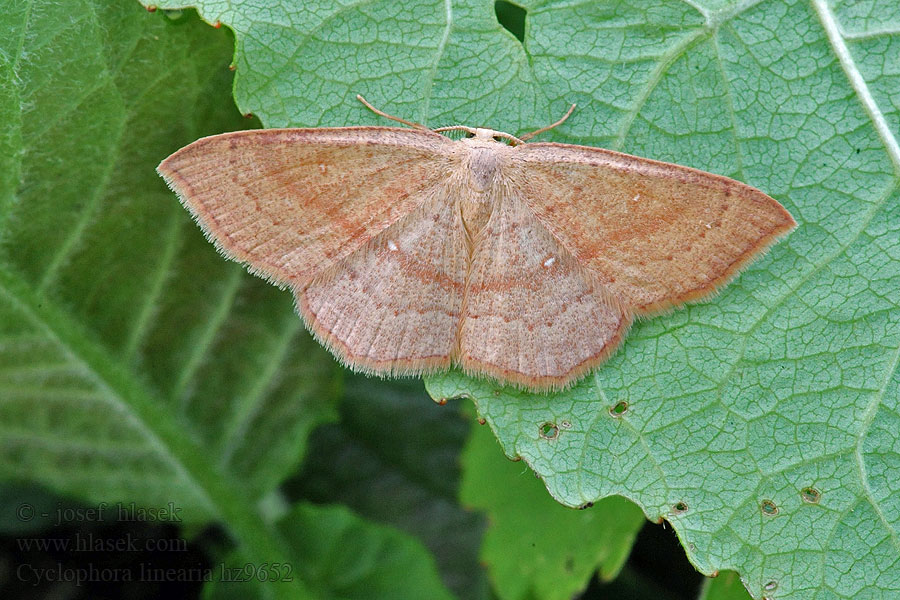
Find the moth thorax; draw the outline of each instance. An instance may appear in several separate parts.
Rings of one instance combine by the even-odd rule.
[[[495,146],[500,146],[499,143],[491,141],[489,146],[476,146],[472,148],[468,163],[470,179],[470,183],[474,191],[484,193],[493,187],[499,175],[500,165],[500,153]]]

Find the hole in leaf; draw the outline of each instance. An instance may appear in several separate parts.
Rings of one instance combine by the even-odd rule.
[[[778,586],[778,583],[773,580],[768,582],[764,585],[764,591],[770,592],[776,590]]]
[[[776,504],[771,500],[765,499],[767,500],[763,500],[760,506],[762,511],[764,515],[769,516],[774,516],[778,514],[779,510]]]
[[[572,426],[570,422],[566,420],[565,420],[560,423],[560,426],[565,429],[569,429]]]
[[[614,417],[618,417],[623,416],[627,412],[628,408],[628,403],[624,401],[620,401],[609,409],[610,414]]]
[[[672,512],[675,514],[680,514],[685,513],[688,509],[688,504],[683,501],[678,501],[672,508]]]
[[[558,427],[554,423],[546,422],[540,425],[540,436],[545,439],[555,439],[558,437],[559,431]]]
[[[497,0],[494,5],[496,17],[500,24],[517,38],[520,42],[524,42],[525,23],[527,12],[524,8],[503,0]]]
[[[807,503],[813,504],[817,504],[820,500],[821,494],[817,489],[810,487],[806,487],[801,490],[800,494],[803,501]]]

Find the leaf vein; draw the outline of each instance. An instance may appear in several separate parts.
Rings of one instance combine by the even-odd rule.
[[[895,174],[900,176],[900,144],[891,129],[872,95],[866,82],[859,71],[839,29],[838,25],[825,0],[813,0],[813,5],[834,52],[859,101],[872,121],[894,166]]]
[[[224,283],[223,288],[215,309],[208,319],[206,325],[201,333],[197,342],[193,345],[193,349],[184,366],[178,374],[170,396],[178,402],[180,412],[185,415],[190,397],[189,385],[204,361],[205,357],[215,342],[216,335],[228,317],[243,279],[243,269],[235,265],[231,269],[230,275]]]

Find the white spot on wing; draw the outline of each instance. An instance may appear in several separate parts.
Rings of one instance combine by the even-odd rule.
[[[545,267],[549,267],[553,265],[556,261],[556,257],[551,256],[544,261],[543,266]]]
[[[387,244],[390,251],[397,251],[398,247],[394,241],[390,240],[389,240]]]

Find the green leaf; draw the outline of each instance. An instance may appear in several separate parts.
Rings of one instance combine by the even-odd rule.
[[[634,539],[644,522],[642,513],[635,505],[620,497],[609,497],[582,512],[563,507],[552,500],[527,466],[504,459],[488,428],[474,427],[462,458],[464,476],[459,498],[466,505],[487,511],[489,522],[480,556],[488,567],[497,595],[504,599],[569,599],[585,588],[597,569],[602,580],[614,579],[630,553]]]
[[[749,600],[749,596],[738,575],[732,571],[726,571],[713,578],[707,579],[704,584],[698,600]],[[775,593],[778,585],[769,587],[766,592],[770,594]]]
[[[775,581],[780,598],[890,596],[900,592],[900,374],[900,316],[896,291],[900,285],[900,157],[897,94],[900,17],[892,1],[831,3],[826,0],[528,2],[523,44],[497,23],[492,3],[486,0],[269,4],[212,1],[198,2],[205,17],[233,27],[237,37],[235,98],[242,109],[259,115],[266,126],[385,124],[352,100],[360,92],[384,110],[429,124],[485,124],[517,134],[554,121],[573,100],[581,109],[545,138],[609,147],[734,176],[775,196],[791,211],[801,226],[712,301],[636,324],[620,352],[576,388],[550,396],[530,395],[452,374],[429,381],[435,396],[471,395],[509,456],[521,456],[543,478],[554,498],[573,506],[618,493],[635,501],[649,517],[670,519],[694,564],[704,573],[727,568],[738,570],[756,599]],[[566,420],[573,426],[552,441],[539,436],[544,423]]]
[[[797,218],[801,227],[711,302],[637,324],[619,354],[574,389],[553,396],[533,396],[455,374],[428,382],[434,397],[471,396],[509,455],[523,458],[542,476],[552,495],[571,507],[617,493],[635,500],[651,518],[666,518],[675,526],[692,562],[704,573],[726,568],[738,570],[756,599],[776,585],[780,599],[823,594],[838,598],[900,594],[900,408],[898,404],[900,245],[896,88],[900,20],[872,5],[865,10],[879,29],[841,35],[840,15],[823,1],[743,3],[692,11],[698,21],[674,26],[671,41],[652,28],[659,52],[638,43],[649,19],[632,12],[577,11],[565,5],[536,8],[526,46],[552,74],[552,66],[570,75],[568,87],[591,81],[607,107],[609,119],[570,137],[731,175],[774,194]],[[575,41],[559,49],[535,46],[559,38],[540,30],[539,18],[573,27]],[[543,423],[571,422],[573,426],[551,441],[539,435]],[[637,64],[616,62],[623,55]]]
[[[3,119],[0,154],[0,476],[33,481],[88,502],[134,502],[153,507],[175,502],[185,523],[222,522],[246,556],[257,562],[287,560],[287,547],[257,512],[256,501],[275,487],[300,461],[306,433],[316,424],[334,417],[335,364],[302,330],[287,296],[218,257],[153,170],[161,158],[200,135],[245,126],[229,99],[231,40],[187,15],[177,23],[143,10],[139,4],[97,0],[14,2],[0,17],[0,115]],[[276,594],[302,594],[299,579],[294,588],[269,587]]]
[[[417,539],[389,526],[373,524],[357,516],[345,507],[298,504],[278,522],[278,528],[291,546],[294,560],[287,564],[270,564],[258,569],[255,564],[245,572],[259,578],[273,580],[302,577],[306,581],[319,582],[314,590],[316,598],[325,599],[395,600],[428,598],[438,600],[449,600],[454,597],[441,584],[433,559]],[[237,581],[215,581],[206,591],[209,598],[264,598],[240,583],[241,569],[239,565],[234,571]]]
[[[459,455],[470,428],[470,422],[459,415],[453,405],[439,406],[430,401],[421,382],[404,380],[381,381],[359,375],[346,377],[344,397],[340,401],[341,422],[319,428],[310,438],[310,446],[301,473],[285,485],[286,495],[320,503],[341,502],[368,519],[394,526],[420,538],[434,555],[443,580],[458,597],[475,600],[489,597],[489,582],[477,559],[484,526],[481,515],[463,509],[457,502],[460,473]]]
[[[306,505],[301,505],[279,524],[286,537],[297,550],[298,559],[302,569],[310,574],[309,578],[327,583],[336,597],[373,599],[430,598],[437,600],[453,598],[440,582],[434,563],[423,546],[413,538],[391,527],[369,523],[342,507],[325,508]]]

